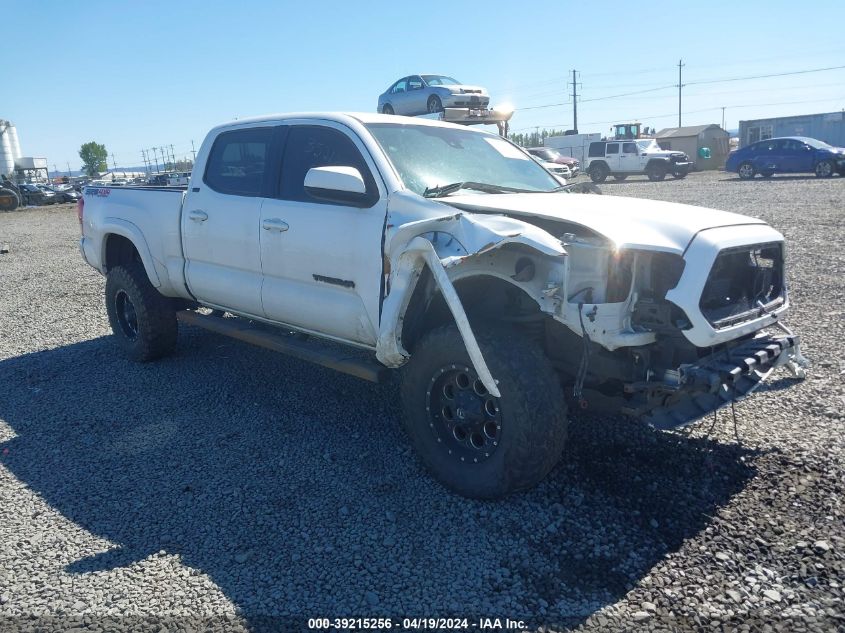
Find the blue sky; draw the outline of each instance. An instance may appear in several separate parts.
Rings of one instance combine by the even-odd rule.
[[[378,96],[394,79],[415,72],[439,72],[488,87],[494,104],[509,103],[516,107],[511,129],[523,131],[539,127],[571,128],[570,70],[579,70],[579,127],[581,132],[606,132],[612,122],[638,119],[659,129],[677,124],[677,89],[661,87],[677,83],[677,60],[684,58],[684,82],[707,81],[845,65],[845,1],[821,0],[805,5],[793,2],[534,2],[530,1],[322,2],[125,2],[89,0],[80,3],[31,0],[5,3],[0,53],[6,62],[0,116],[17,125],[24,155],[44,156],[61,171],[79,168],[78,147],[91,139],[103,143],[121,166],[142,164],[140,149],[172,144],[178,157],[189,155],[211,126],[231,119],[272,112],[324,110],[371,111]],[[726,127],[735,128],[739,119],[839,110],[845,107],[845,68],[823,72],[688,86],[684,89],[684,124],[721,123],[721,106],[726,106]],[[608,100],[602,97],[646,90],[652,91]]]

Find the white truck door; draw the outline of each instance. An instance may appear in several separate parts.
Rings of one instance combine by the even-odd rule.
[[[620,170],[620,161],[619,157],[620,147],[620,142],[608,142],[606,146],[606,161],[611,172],[616,172]]]
[[[264,277],[262,295],[265,316],[271,320],[345,340],[370,345],[375,345],[378,331],[382,276],[382,238],[386,213],[386,196],[380,193],[380,177],[364,146],[356,136],[343,125],[327,122],[319,124],[290,125],[285,139],[277,197],[264,200],[261,211],[261,254]],[[308,169],[321,166],[350,166],[360,170],[367,187],[367,200],[356,205],[313,197],[303,188]]]
[[[246,127],[223,132],[215,139],[208,157],[204,174],[197,174],[185,201],[182,220],[182,230],[187,284],[194,297],[203,302],[249,315],[262,316],[260,289],[262,278],[259,242],[261,201],[269,181],[269,164],[274,127]]]
[[[621,145],[621,152],[619,155],[619,172],[635,172],[642,171],[640,163],[637,145],[635,142],[623,142]]]

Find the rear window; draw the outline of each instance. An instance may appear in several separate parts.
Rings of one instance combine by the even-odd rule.
[[[613,154],[618,154],[619,152],[619,143],[608,143],[607,146],[607,153],[608,155]]]
[[[589,148],[588,157],[603,157],[605,154],[605,144],[600,142],[595,142],[590,144]]]
[[[220,193],[245,196],[262,196],[267,165],[274,128],[252,128],[221,133],[215,141],[210,153],[203,181],[211,188]]]

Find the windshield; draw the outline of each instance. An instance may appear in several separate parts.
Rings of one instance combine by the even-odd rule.
[[[422,75],[423,80],[430,86],[447,85],[457,85],[462,83],[457,80],[453,78],[448,76],[436,75]]]
[[[557,150],[547,148],[535,152],[535,155],[539,156],[549,161],[553,161],[562,156]]]
[[[816,139],[808,138],[802,138],[803,142],[812,147],[816,149],[833,149],[833,147],[825,142]]]
[[[437,126],[379,123],[366,126],[376,139],[395,168],[406,187],[422,196],[426,190],[460,182],[483,183],[533,192],[554,190],[562,184],[520,149],[506,140],[488,133]]]

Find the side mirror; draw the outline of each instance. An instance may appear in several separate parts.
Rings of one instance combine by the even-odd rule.
[[[356,206],[370,206],[370,201],[366,189],[366,185],[359,170],[350,166],[323,166],[309,169],[305,177],[304,186],[306,192],[314,198],[325,201]]]

